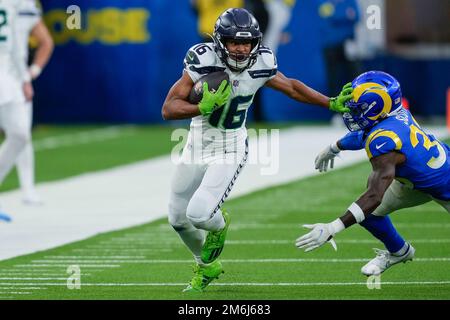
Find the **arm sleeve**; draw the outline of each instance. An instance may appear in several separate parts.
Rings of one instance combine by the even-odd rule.
[[[357,131],[355,132],[350,132],[343,137],[338,141],[339,143],[339,148],[342,150],[359,150],[364,149],[364,132],[362,131]]]

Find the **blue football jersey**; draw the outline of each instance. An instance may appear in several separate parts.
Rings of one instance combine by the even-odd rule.
[[[365,148],[369,159],[394,151],[400,152],[406,156],[406,162],[396,167],[396,179],[416,189],[423,191],[440,200],[450,200],[450,147],[437,139],[431,134],[425,132],[415,120],[409,111],[402,109],[397,115],[389,117],[376,125],[365,135],[364,142]]]

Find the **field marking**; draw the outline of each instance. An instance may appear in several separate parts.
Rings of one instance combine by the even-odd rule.
[[[47,255],[49,256],[44,256],[44,258],[49,258],[49,259],[53,258],[64,259],[70,259],[89,258],[93,256],[80,256],[74,255],[76,256],[60,255],[62,256],[56,255]],[[145,256],[112,256],[106,255],[108,256],[100,256],[102,257],[116,259],[144,259],[147,257]],[[100,257],[96,256],[94,257],[98,258]]]
[[[269,283],[249,282],[235,282],[233,283],[213,283],[209,286],[353,286],[358,285],[367,286],[367,282],[294,282],[273,282]],[[82,283],[81,286],[100,287],[126,287],[161,286],[186,286],[186,283]],[[450,281],[389,281],[383,282],[383,281],[379,283],[382,285],[450,285]],[[53,286],[67,286],[67,283],[40,283],[36,284],[32,283],[28,284],[20,283],[7,283],[7,285],[14,286],[26,286],[30,285]]]
[[[27,287],[23,289],[30,290],[46,290],[46,288],[40,287]],[[13,287],[0,287],[0,290],[11,290],[13,289],[16,290],[21,288]],[[26,285],[25,283],[24,285]]]
[[[102,250],[98,251],[103,251],[103,249],[111,250],[115,250],[122,249],[127,250],[130,248],[135,248],[139,245],[156,245],[163,244],[168,246],[182,244],[179,240],[177,241],[150,241],[146,242],[138,243],[133,242],[133,246],[118,245],[114,245],[110,243],[106,243],[103,245],[98,245],[94,248]],[[290,244],[294,245],[295,240],[278,239],[274,239],[272,240],[226,240],[226,245],[253,245],[276,244]],[[335,239],[336,243],[359,244],[381,244],[380,240],[374,239]],[[413,243],[411,244],[420,243],[424,244],[431,243],[450,243],[450,238],[444,238],[440,239],[408,239],[408,242]],[[173,249],[162,249],[158,251],[173,251]],[[142,249],[140,249],[134,249],[138,251]]]
[[[274,223],[245,223],[235,224],[230,225],[230,230],[251,229],[292,229],[305,230],[302,226],[304,224],[310,223],[311,221],[307,222],[298,222],[289,224],[281,223],[280,224]],[[395,226],[399,228],[428,228],[432,229],[437,228],[450,228],[450,223],[408,223],[395,223]]]
[[[0,277],[0,280],[66,280],[69,278],[65,277]]]
[[[63,274],[65,274],[65,272],[57,273],[43,273],[37,272],[31,273],[13,272],[5,273],[7,272],[2,272],[1,274],[0,272],[0,276],[42,276],[51,276],[49,277],[56,276],[60,276]],[[89,276],[92,274],[86,273],[80,273],[81,276]]]
[[[31,268],[38,267],[62,267],[66,268],[69,266],[65,264],[36,264],[32,263],[30,264],[22,264],[16,265],[14,266],[20,268],[25,267],[33,267]],[[114,264],[113,265],[109,264],[82,264],[78,266],[80,267],[87,268],[116,268],[120,267],[120,265]]]
[[[99,142],[112,139],[123,136],[130,135],[134,133],[135,128],[129,127],[124,128],[119,126],[109,126],[109,127],[90,130],[50,137],[39,139],[33,141],[34,150],[38,151],[56,149],[62,147],[68,147],[76,145],[87,144],[93,142]]]
[[[157,259],[148,260],[103,260],[33,260],[32,263],[26,266],[68,266],[62,263],[79,264],[80,268],[84,266],[89,265],[94,267],[97,266],[120,267],[121,266],[114,263],[132,264],[173,263],[192,263],[194,260]],[[329,263],[341,263],[364,262],[371,258],[346,258],[342,259],[322,258],[270,258],[266,259],[222,259],[221,263],[298,263],[308,262]],[[437,257],[433,258],[415,258],[414,261],[421,262],[450,262],[450,257]],[[90,264],[83,264],[88,263]]]
[[[295,240],[227,240],[226,243],[228,245],[232,245],[253,244],[257,245],[268,244],[290,244],[294,245]],[[335,239],[337,244],[341,243],[350,244],[381,244],[379,240],[375,239]],[[450,243],[450,239],[408,239],[408,243],[409,242],[413,244],[418,243]]]

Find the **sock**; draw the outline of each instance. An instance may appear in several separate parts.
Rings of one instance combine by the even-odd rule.
[[[23,149],[24,145],[20,140],[13,137],[7,137],[0,147],[0,183],[2,183],[5,178],[12,168],[13,167],[17,157]]]
[[[29,142],[20,154],[16,162],[17,170],[19,178],[20,184],[22,190],[25,195],[32,194],[34,191],[34,156],[32,144],[33,143]]]
[[[360,225],[362,226],[383,243],[388,251],[392,253],[396,253],[404,247],[406,243],[405,241],[397,231],[393,225],[389,217],[385,216],[381,217],[370,214]]]
[[[204,230],[213,232],[221,230],[225,227],[225,221],[222,214],[221,210],[219,209],[210,219],[205,221],[197,222],[191,218],[190,219],[191,222],[196,228]]]
[[[174,228],[178,235],[188,248],[193,254],[196,261],[201,261],[201,252],[205,239],[205,231],[195,228],[192,224],[188,223],[182,228]]]
[[[410,246],[409,245],[406,241],[404,245],[400,250],[399,250],[395,252],[393,252],[393,255],[400,256],[404,255],[408,250]]]
[[[205,222],[205,228],[203,229],[210,231],[217,231],[222,230],[225,226],[225,221],[223,217],[222,212],[219,208],[218,210],[211,219]]]

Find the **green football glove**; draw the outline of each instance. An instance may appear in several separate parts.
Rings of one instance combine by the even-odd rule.
[[[349,108],[345,107],[345,103],[353,98],[353,93],[352,95],[353,90],[351,82],[350,82],[345,85],[340,93],[337,97],[330,98],[329,107],[330,110],[336,112],[343,113],[348,112],[351,110]]]
[[[209,91],[207,82],[203,82],[203,95],[202,99],[198,105],[200,111],[202,115],[206,116],[212,113],[216,109],[224,105],[228,100],[231,93],[231,86],[229,85],[227,80],[223,80],[220,85],[216,92]]]

